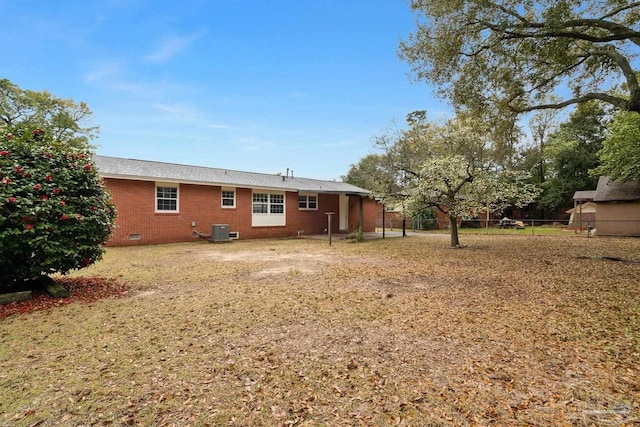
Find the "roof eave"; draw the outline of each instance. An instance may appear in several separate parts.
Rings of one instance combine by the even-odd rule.
[[[226,182],[201,181],[159,177],[133,175],[102,173],[98,172],[102,178],[113,179],[131,180],[153,182],[171,183],[180,184],[199,185],[241,188],[246,188],[275,191],[285,191],[303,193],[341,194],[349,196],[367,197],[371,194],[369,192],[343,191],[335,190],[313,189],[306,189],[287,187],[266,186],[242,184],[237,184]]]

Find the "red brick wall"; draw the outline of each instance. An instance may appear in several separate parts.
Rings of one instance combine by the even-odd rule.
[[[271,238],[297,236],[300,229],[304,235],[321,234],[327,227],[327,216],[324,212],[336,212],[332,224],[332,232],[337,233],[339,228],[339,196],[331,194],[318,194],[318,210],[298,210],[298,193],[286,192],[286,226],[252,226],[252,190],[248,188],[236,188],[236,208],[221,208],[221,186],[179,184],[179,213],[155,213],[155,182],[105,178],[105,184],[111,193],[118,212],[115,229],[108,243],[113,246],[195,241],[200,238],[193,236],[192,222],[196,223],[196,230],[202,233],[211,234],[211,224],[228,224],[230,232],[239,232],[240,239]],[[372,200],[364,199],[364,231],[373,231],[375,222],[374,204]],[[357,229],[359,214],[359,202],[357,197],[349,197],[349,226],[351,231]],[[132,239],[130,235],[139,235],[140,239]]]
[[[372,198],[365,197],[363,200],[363,232],[370,232],[375,231],[375,207],[376,203]],[[348,231],[351,232],[358,230],[360,219],[360,197],[354,196],[349,196],[349,208]]]

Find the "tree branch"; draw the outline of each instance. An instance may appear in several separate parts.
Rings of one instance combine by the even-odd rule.
[[[508,37],[502,37],[501,40],[533,38],[537,39],[554,38],[567,38],[588,41],[594,43],[608,43],[614,41],[628,40],[637,45],[640,46],[640,32],[632,31],[630,30],[626,32],[617,32],[611,35],[599,37],[575,31],[555,31],[536,33],[523,33],[512,31],[503,30],[502,32],[508,35]],[[497,31],[496,29],[492,28],[492,30]]]
[[[636,2],[623,6],[622,6],[613,10],[607,14],[604,15],[599,18],[602,20],[604,20],[613,16],[621,12],[640,6],[640,2]]]
[[[627,83],[630,94],[630,102],[637,105],[635,108],[640,108],[640,85],[639,85],[636,73],[633,69],[627,58],[619,53],[614,46],[609,46],[594,50],[590,53],[594,55],[600,55],[609,57],[616,63],[621,70]],[[631,111],[637,111],[636,109]]]
[[[585,56],[579,61],[567,67],[560,71],[553,73],[553,75],[544,80],[527,91],[527,92],[532,93],[530,92],[535,91],[545,86],[551,82],[555,79],[569,72],[578,67],[588,60],[588,56]]]
[[[629,100],[604,93],[589,93],[578,97],[576,97],[562,102],[545,104],[523,107],[514,107],[510,105],[509,108],[512,112],[520,113],[546,109],[560,109],[570,105],[586,102],[592,100],[599,100],[613,105],[621,109],[629,111],[634,111],[640,114],[640,104],[631,102]]]

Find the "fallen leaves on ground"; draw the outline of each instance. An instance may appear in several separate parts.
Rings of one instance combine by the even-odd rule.
[[[90,303],[105,298],[121,297],[126,295],[128,287],[116,280],[111,278],[89,277],[59,277],[55,281],[71,292],[68,298],[53,298],[42,289],[37,289],[33,290],[32,297],[28,300],[4,304],[0,304],[0,319],[14,315],[24,313],[30,313],[37,311],[49,310],[55,307],[76,302],[83,303]]]
[[[640,420],[640,396],[640,265],[603,260],[606,256],[638,260],[640,240],[505,236],[464,236],[465,249],[449,250],[445,239],[425,237],[377,240],[357,243],[292,240],[239,241],[229,245],[191,244],[109,249],[103,261],[82,273],[128,281],[132,289],[130,298],[101,300],[88,305],[71,304],[52,311],[5,318],[0,329],[0,425],[32,426],[76,425],[237,426],[507,425],[511,426],[632,425]]]

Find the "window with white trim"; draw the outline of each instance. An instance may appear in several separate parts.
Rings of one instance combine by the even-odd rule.
[[[236,198],[235,195],[236,193],[234,189],[222,189],[221,200],[221,204],[222,208],[235,208],[235,203]]]
[[[269,194],[269,214],[284,214],[284,194]]]
[[[156,184],[156,212],[179,212],[178,193],[178,185]]]
[[[252,226],[282,226],[286,225],[285,204],[285,193],[275,192],[254,192],[252,196]]]
[[[253,193],[253,207],[252,212],[255,214],[267,214],[269,211],[268,207],[269,197],[269,193]]]
[[[318,198],[317,194],[299,194],[299,210],[318,210]]]

